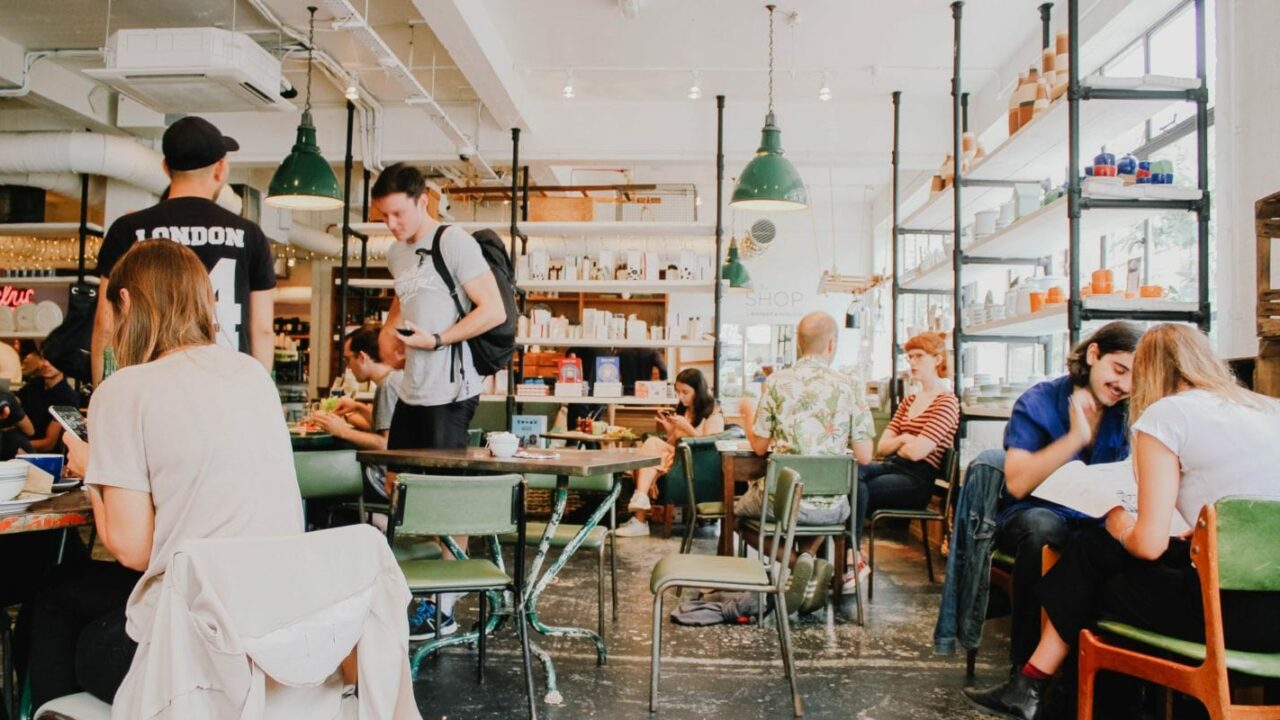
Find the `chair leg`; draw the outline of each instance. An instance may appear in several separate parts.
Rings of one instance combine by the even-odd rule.
[[[793,712],[796,717],[803,717],[803,707],[797,684],[797,674],[794,667],[788,612],[785,602],[784,593],[778,592],[775,601],[777,609],[779,633],[784,665],[789,679],[793,701]]]
[[[605,601],[604,592],[604,544],[602,543],[598,551],[597,574],[597,604],[598,626],[598,633],[602,639],[604,635],[604,605]]]
[[[673,516],[674,506],[671,504],[667,504],[663,506],[663,538],[666,539],[670,537],[673,523]]]
[[[1082,639],[1078,651],[1077,708],[1077,720],[1092,720],[1093,714],[1094,694],[1096,674],[1096,668],[1093,655],[1093,648],[1089,647],[1087,640]]]
[[[929,521],[922,519],[920,521],[922,536],[922,543],[925,557],[928,579],[931,584],[936,583],[933,569],[930,546],[928,535]]]
[[[834,593],[828,588],[826,605],[825,610],[825,619],[829,628],[834,624]],[[828,563],[834,568],[836,567],[835,558],[835,542],[833,536],[826,536],[824,543]],[[842,585],[842,577],[837,574],[833,576],[833,583],[836,587],[836,593]]]
[[[617,557],[616,534],[612,531],[616,530],[616,507],[610,507],[610,516],[609,550],[610,568],[610,577],[612,620],[616,623],[619,618],[617,574]]]
[[[486,657],[486,619],[487,601],[488,595],[486,591],[480,591],[478,594],[478,613],[479,617],[477,683],[484,684],[484,673]]]
[[[691,504],[688,509],[685,520],[685,528],[680,553],[685,555],[691,551],[694,533],[697,521],[697,515],[695,507]]]
[[[876,567],[875,556],[875,534],[876,522],[873,518],[868,524],[867,530],[868,534],[869,558],[869,572],[867,584],[867,596],[868,602],[873,601],[874,576]]]
[[[665,588],[659,588],[655,594],[653,603],[652,628],[651,670],[649,712],[656,712],[656,706],[658,693],[660,666],[661,626],[663,607],[662,596]]]

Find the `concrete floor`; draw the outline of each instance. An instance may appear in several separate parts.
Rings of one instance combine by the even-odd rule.
[[[918,541],[908,539],[904,531],[888,530],[877,548],[876,600],[868,606],[866,627],[839,621],[829,632],[820,611],[792,625],[800,687],[807,718],[855,718],[859,720],[959,720],[985,717],[967,705],[959,690],[964,684],[964,656],[938,657],[932,651],[932,636],[942,585],[928,583]],[[667,622],[663,632],[663,657],[658,718],[791,718],[790,692],[782,670],[776,631],[768,620],[764,626],[681,627]],[[617,623],[607,622],[608,665],[597,667],[593,648],[585,641],[542,641],[556,662],[563,704],[552,706],[539,698],[539,715],[544,718],[647,718],[652,596],[647,586],[651,568],[664,554],[678,552],[678,540],[655,537],[619,539],[618,575],[621,613]],[[415,690],[424,719],[522,717],[525,703],[517,641],[507,625],[491,644],[485,685],[475,683],[475,653],[463,648],[451,649],[425,662]],[[545,594],[540,609],[548,624],[595,624],[595,573],[592,555],[574,557],[557,582]],[[1007,619],[988,622],[977,672],[979,685],[997,682],[1007,674]],[[698,538],[695,553],[714,554],[714,538]],[[464,627],[475,619],[469,601],[459,605]],[[541,696],[544,678],[535,658],[537,685]],[[668,610],[675,606],[673,593],[666,600]]]

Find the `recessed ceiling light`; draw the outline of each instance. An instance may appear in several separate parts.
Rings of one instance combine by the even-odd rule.
[[[572,70],[567,70],[566,73],[564,86],[562,90],[562,94],[565,99],[573,99],[576,93],[574,83],[575,78]]]
[[[691,100],[698,100],[701,96],[700,72],[694,70],[691,74],[691,84],[688,90],[687,97]]]
[[[824,72],[823,75],[822,85],[818,93],[818,99],[824,102],[832,100],[832,92],[830,88],[828,73]]]

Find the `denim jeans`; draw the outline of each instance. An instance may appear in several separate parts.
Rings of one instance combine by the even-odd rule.
[[[1042,574],[1042,549],[1046,544],[1057,549],[1064,547],[1070,537],[1072,528],[1068,520],[1048,508],[1032,506],[1022,508],[1016,507],[1004,515],[995,535],[996,548],[1015,557],[1012,575],[1012,610],[1010,659],[1012,664],[1020,666],[1030,658],[1040,639],[1040,605],[1036,598],[1034,589]]]
[[[1005,454],[1003,450],[988,450],[981,453],[967,468],[963,484],[958,493],[942,598],[934,635],[935,652],[946,655],[954,653],[957,641],[967,649],[975,649],[979,646],[986,613],[989,590],[990,560],[996,525],[997,502],[1004,485],[1004,464]]]

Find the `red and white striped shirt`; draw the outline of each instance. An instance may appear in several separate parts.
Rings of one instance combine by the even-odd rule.
[[[917,396],[913,395],[907,397],[899,406],[887,428],[898,434],[907,434],[928,438],[938,445],[924,460],[934,467],[940,469],[945,452],[952,444],[959,425],[960,411],[958,399],[952,392],[940,392],[926,409],[917,416],[911,417],[909,413]]]

